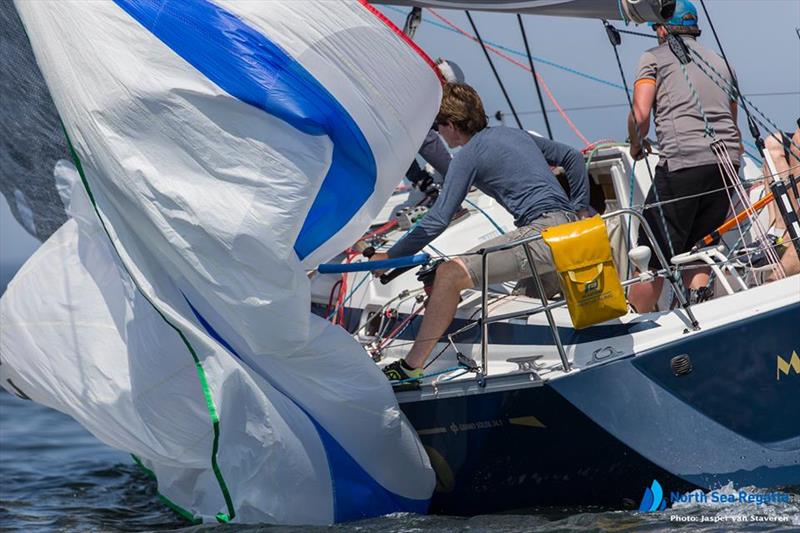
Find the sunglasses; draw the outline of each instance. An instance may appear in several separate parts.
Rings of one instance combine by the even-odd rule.
[[[440,125],[441,126],[447,125],[450,121],[435,121],[432,127],[433,131],[439,132]]]

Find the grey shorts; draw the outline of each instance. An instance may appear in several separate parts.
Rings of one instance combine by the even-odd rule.
[[[532,274],[525,251],[521,245],[510,249],[493,253],[488,256],[488,280],[490,285],[507,281],[520,280],[517,291],[534,297],[538,296],[532,278]],[[474,252],[487,247],[508,243],[535,235],[548,227],[575,221],[577,217],[574,213],[566,211],[551,211],[543,214],[530,225],[521,227],[483,243],[468,252]],[[525,245],[530,251],[543,285],[547,297],[551,297],[561,291],[549,248],[541,239]],[[467,255],[460,258],[468,270],[475,287],[482,286],[482,255]]]

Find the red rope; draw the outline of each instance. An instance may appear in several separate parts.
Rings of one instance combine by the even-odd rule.
[[[573,131],[581,140],[587,146],[591,144],[572,121],[557,101],[546,83],[540,74],[536,72],[536,77],[550,100],[556,108],[558,112]],[[431,14],[464,36],[478,43],[478,38],[469,33],[458,26],[432,9],[426,8]],[[493,53],[519,67],[531,73],[530,67],[521,63],[512,57],[497,49],[484,43],[487,49]]]
[[[411,313],[404,319],[383,339],[378,348],[379,350],[382,349],[389,344],[400,331],[412,320],[421,313],[424,308],[424,305],[416,309]]]
[[[584,154],[592,151],[600,145],[607,144],[614,144],[619,142],[613,139],[603,139],[591,143],[586,146],[582,151]]]
[[[441,83],[445,82],[443,75],[433,60],[409,37],[389,19],[381,12],[373,6],[369,4],[368,0],[358,0],[364,7],[380,20],[396,34],[401,39],[409,46],[430,66]]]

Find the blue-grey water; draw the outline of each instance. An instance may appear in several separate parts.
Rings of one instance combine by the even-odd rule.
[[[128,455],[102,444],[68,416],[0,390],[0,531],[204,531],[212,528],[216,531],[350,531],[373,532],[472,531],[477,532],[534,531],[657,531],[679,529],[724,533],[733,530],[764,531],[800,531],[800,487],[793,488],[792,503],[757,506],[684,504],[660,513],[643,514],[610,509],[534,509],[520,513],[466,518],[435,516],[394,515],[330,528],[281,527],[229,525],[190,526],[157,501],[155,484],[138,469]],[[4,194],[15,217],[35,236],[44,240],[66,220],[51,177],[55,161],[68,156],[60,125],[11,1],[0,0],[0,191]],[[0,256],[0,294],[20,265],[8,263]],[[739,517],[761,517],[772,522],[739,523],[731,521]]]

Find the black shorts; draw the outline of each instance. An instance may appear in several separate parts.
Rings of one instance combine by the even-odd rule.
[[[643,214],[654,234],[657,242],[668,261],[674,255],[687,252],[704,237],[716,229],[726,220],[730,207],[728,194],[724,189],[724,179],[717,164],[687,168],[670,172],[665,165],[656,167],[654,183],[647,195],[645,203],[668,202],[664,204],[646,209]],[[639,229],[639,244],[650,244],[643,229]],[[654,252],[651,257],[650,267],[656,269],[661,267]]]

